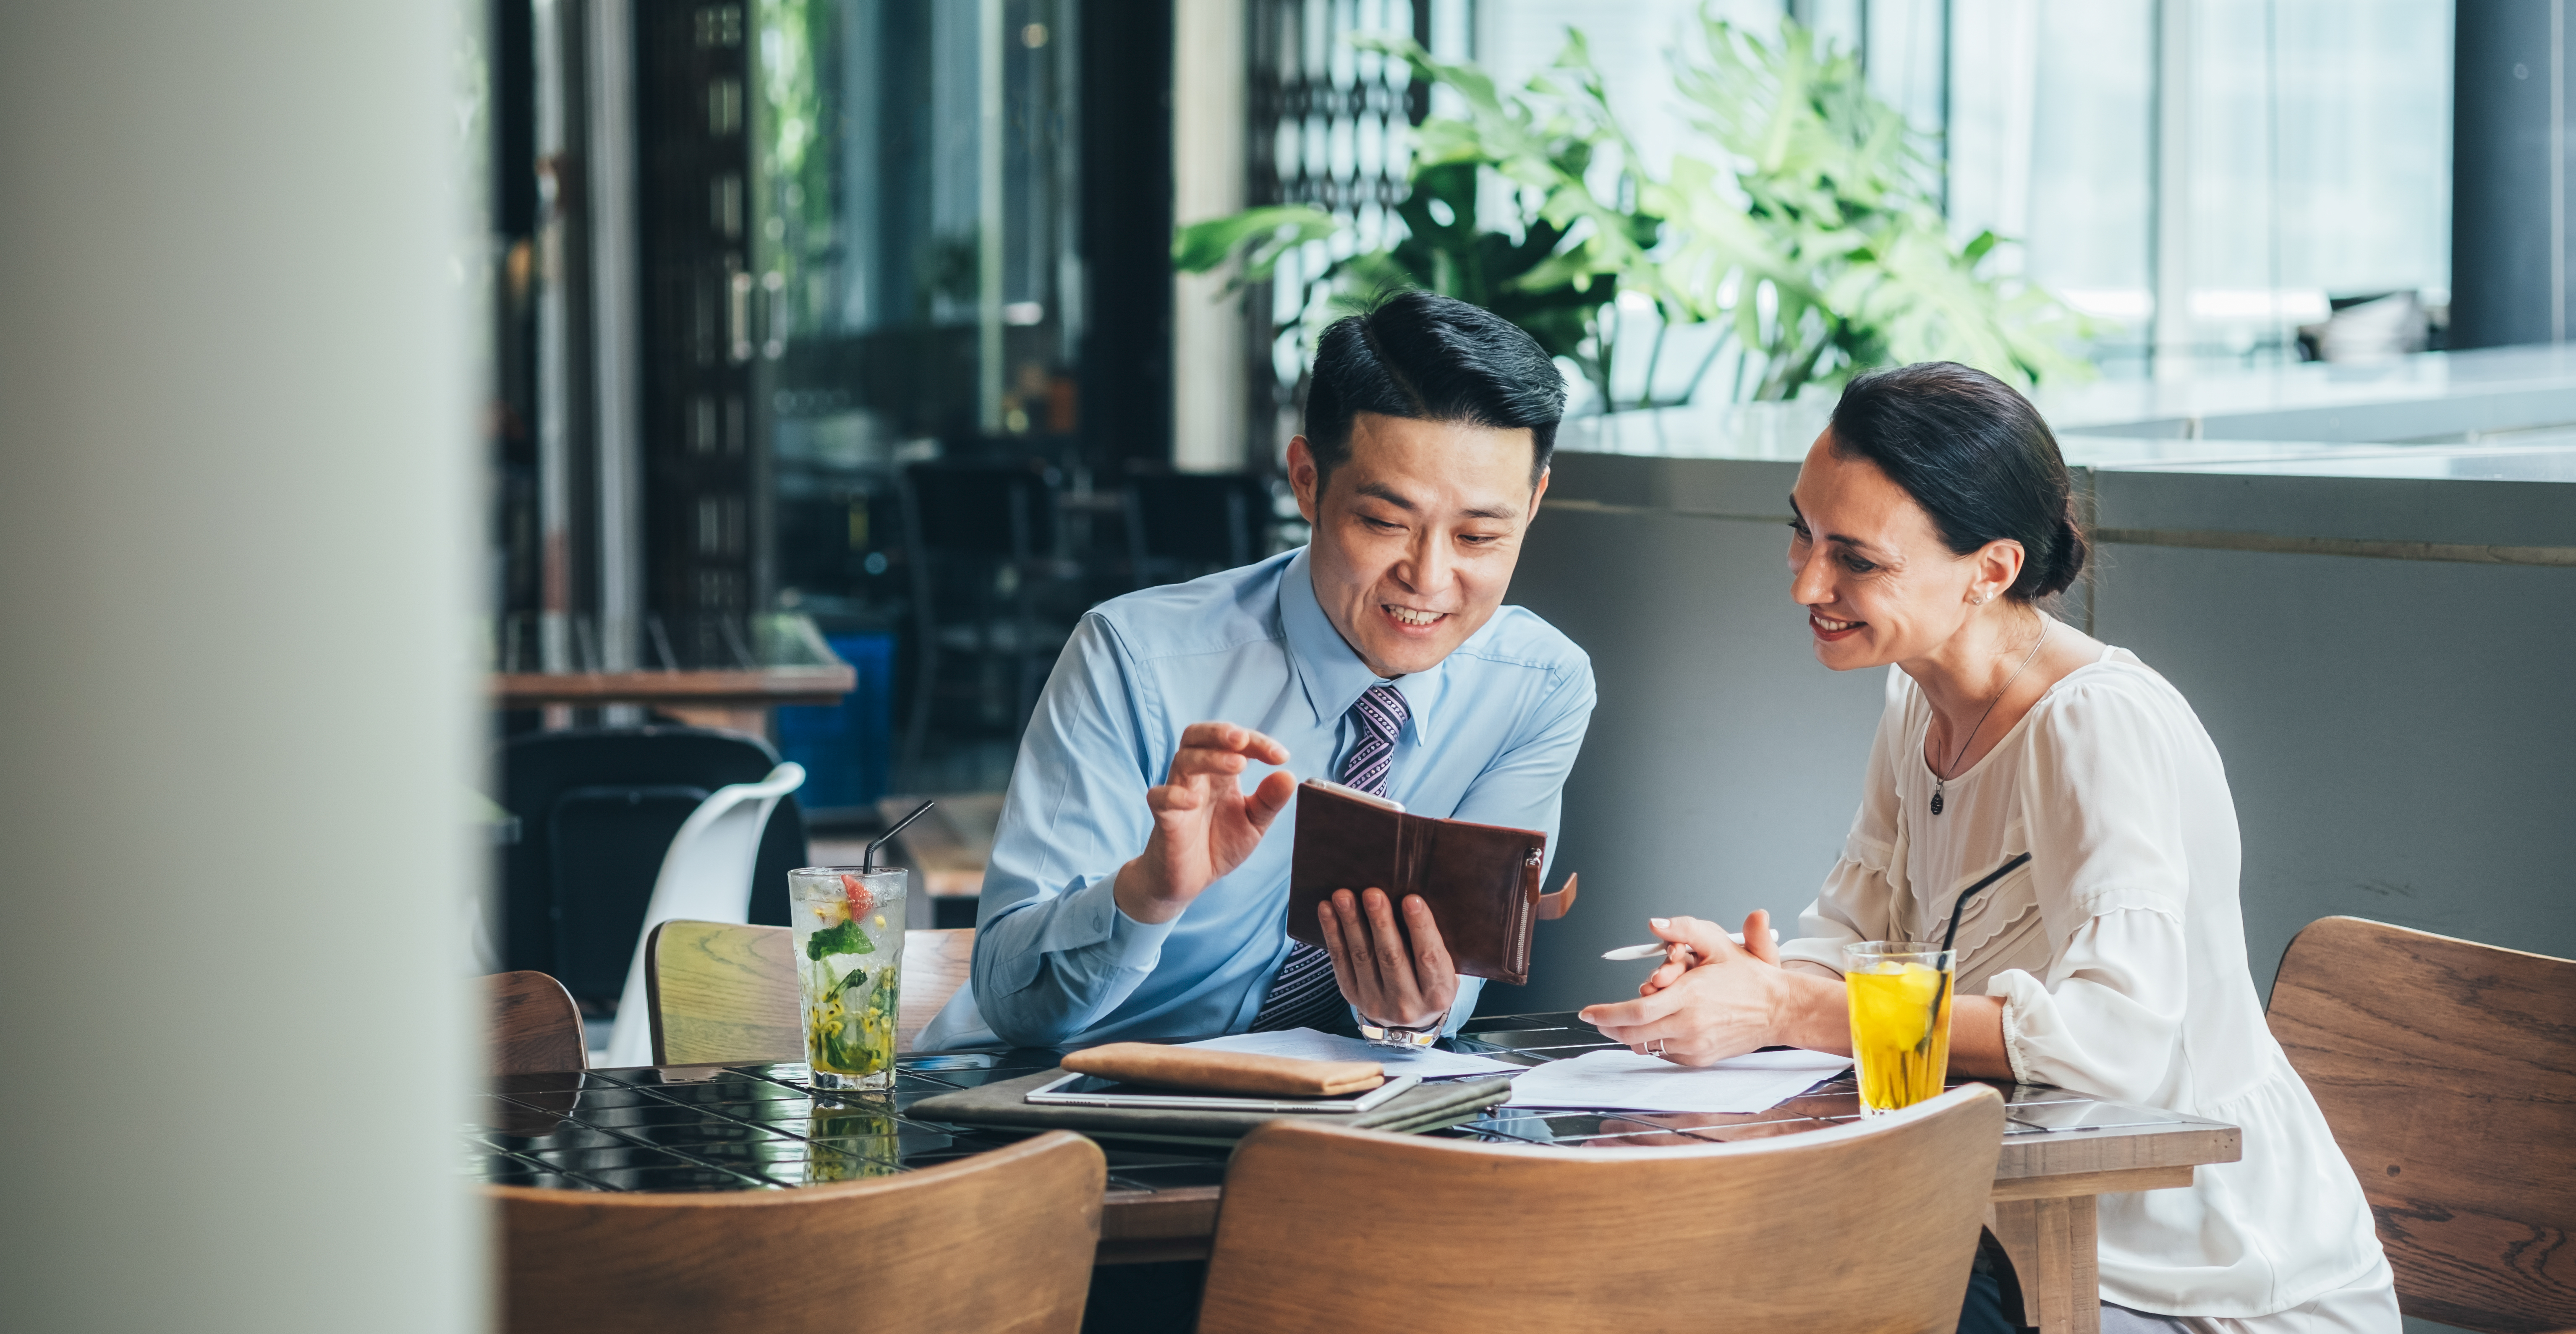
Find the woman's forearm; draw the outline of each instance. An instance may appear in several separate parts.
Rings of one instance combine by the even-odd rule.
[[[1958,996],[1953,1003],[1949,1072],[1954,1076],[2009,1079],[2013,1077],[2004,1042],[2002,998],[1986,996]]]
[[[1842,1054],[1851,1053],[1848,1001],[1842,980],[1785,968],[1779,973],[1772,1041],[1779,1044]],[[1960,996],[1953,999],[1950,1067],[1953,1077],[2008,1078],[2013,1076],[2004,1046],[2001,999],[1983,996]]]
[[[1772,1043],[1848,1055],[1851,1049],[1848,1002],[1842,980],[1784,968],[1773,978],[1779,990],[1775,999]]]

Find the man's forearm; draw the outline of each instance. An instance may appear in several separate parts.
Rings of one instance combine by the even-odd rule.
[[[979,930],[974,957],[973,983],[978,1009],[995,1034],[1017,1045],[1051,1046],[1073,1038],[1135,991],[1152,969],[1169,924],[1138,922],[1120,911],[1111,877],[1003,912]]]

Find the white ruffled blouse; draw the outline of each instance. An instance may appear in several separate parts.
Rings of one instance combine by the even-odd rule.
[[[2032,860],[1969,900],[1957,932],[1959,991],[2002,997],[2008,1058],[2017,1079],[2242,1126],[2242,1161],[2197,1168],[2192,1187],[2099,1196],[2099,1270],[2102,1298],[2148,1312],[2245,1318],[2284,1311],[2365,1277],[2383,1258],[2362,1192],[2314,1101],[2270,1034],[2248,970],[2238,894],[2240,843],[2220,756],[2182,695],[2129,652],[2115,648],[2058,682],[1980,763],[1948,782],[1941,816],[1928,811],[1935,783],[1922,758],[1932,710],[1912,679],[1892,667],[1859,811],[1838,864],[1781,956],[1841,971],[1843,944],[1864,939],[1940,940],[1959,892],[2025,850]]]

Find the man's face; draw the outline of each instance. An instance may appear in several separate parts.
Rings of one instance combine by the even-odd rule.
[[[1501,603],[1517,561],[1523,535],[1547,486],[1544,475],[1532,486],[1533,435],[1527,428],[1500,429],[1362,413],[1354,418],[1348,457],[1321,487],[1312,451],[1303,435],[1292,441],[1288,463],[1300,510],[1313,529],[1310,562],[1317,599],[1337,630],[1376,675],[1389,678],[1431,669],[1489,620]]]

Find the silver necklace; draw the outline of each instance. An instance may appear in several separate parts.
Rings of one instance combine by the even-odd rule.
[[[2043,619],[2043,630],[2020,666],[1993,698],[1958,750],[1948,768],[1954,775],[1975,737],[2000,701],[2032,663],[2053,627],[2053,623]],[[1935,816],[1942,814],[1945,807],[1946,775],[1935,769],[1936,789],[1930,800],[1930,813]]]

